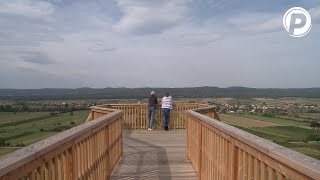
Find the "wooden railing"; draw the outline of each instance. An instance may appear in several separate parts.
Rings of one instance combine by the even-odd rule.
[[[83,179],[108,179],[123,153],[122,134],[122,111],[116,110],[110,110],[111,112],[92,121],[83,124],[46,139],[0,158],[0,179],[10,179],[14,180],[19,179],[37,180],[60,179],[68,180]],[[107,108],[105,111],[109,111]]]
[[[205,107],[194,109],[194,111],[209,117],[220,121],[220,119],[218,115],[215,110],[215,107],[209,106],[207,107]]]
[[[91,111],[88,117],[87,118],[86,122],[88,122],[100,117],[111,113],[117,110],[115,109],[113,109],[105,107],[102,105],[103,106],[99,105],[101,106],[94,106],[90,107]]]
[[[147,129],[148,123],[148,104],[111,104],[109,105],[103,105],[99,106],[100,108],[104,107],[121,110],[123,111],[123,120],[122,124],[124,129]],[[173,104],[173,108],[170,114],[170,129],[186,129],[186,116],[185,111],[188,110],[206,106],[202,104],[188,103],[180,103],[176,104]],[[159,104],[157,107],[154,124],[154,128],[158,129],[162,128],[161,106]],[[89,121],[92,115],[95,117],[108,112],[104,112],[95,107],[91,108],[91,114],[88,118]]]
[[[313,179],[320,180],[320,161],[273,143],[269,141],[246,132],[199,113],[201,110],[187,110],[187,154],[197,172],[200,179],[206,179],[210,180],[221,179],[245,179],[264,180],[268,179],[273,180],[280,180],[289,179],[296,180]]]

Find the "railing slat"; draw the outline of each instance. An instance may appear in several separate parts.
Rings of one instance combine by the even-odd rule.
[[[99,116],[111,113],[111,110],[104,110],[103,108],[107,108],[119,109],[123,110],[123,119],[122,124],[125,129],[146,129],[148,125],[148,104],[109,104],[107,105],[100,105],[99,107],[95,106],[91,107],[91,116],[89,116],[87,121],[91,121]],[[202,107],[206,106],[202,104],[188,103],[179,103],[173,105],[173,109],[170,114],[169,123],[169,129],[186,129],[186,118],[185,111],[191,109]],[[157,107],[154,124],[154,128],[157,129],[162,128],[161,105],[158,105]],[[207,110],[204,110],[204,114],[205,112]]]
[[[291,179],[320,179],[320,161],[291,150],[251,134],[231,126],[223,123],[218,120],[212,118],[218,117],[212,108],[207,107],[187,111],[187,134],[187,147],[188,156],[196,170],[202,176],[198,179],[246,179],[274,180]],[[194,138],[202,135],[203,143],[209,144],[200,146]],[[201,156],[201,168],[198,167],[199,160],[193,157]],[[213,139],[205,137],[210,136],[210,133],[213,134]],[[210,140],[214,145],[210,147]],[[213,177],[210,175],[213,170]]]
[[[260,161],[260,166],[261,170],[260,168],[261,174],[261,180],[266,180],[267,178],[267,168],[265,164],[261,162]]]
[[[255,157],[254,160],[254,179],[259,179],[260,175],[259,177],[259,162]]]
[[[243,178],[246,179],[249,177],[247,175],[248,171],[246,170],[248,170],[247,166],[248,162],[248,155],[244,150],[243,152]]]
[[[32,177],[31,178],[32,180],[36,180],[37,176],[37,170],[36,169],[32,171],[31,175]]]
[[[53,158],[50,163],[51,167],[50,166],[51,175],[51,179],[56,180],[56,172],[57,174],[56,169],[56,158]]]
[[[117,134],[106,134],[106,127],[110,125],[114,128],[121,128],[121,126],[117,126],[117,124],[121,124],[121,119],[122,111],[98,107],[99,112],[95,113],[91,112],[91,116],[96,117],[102,116],[94,120],[78,126],[51,137],[7,155],[0,158],[0,179],[43,179],[47,180],[56,179],[88,179],[88,176],[94,173],[96,178],[109,177],[117,162],[122,155],[122,151],[115,147],[119,146],[122,142],[122,129],[113,130]],[[105,162],[111,154],[106,152],[112,152],[113,159],[112,164],[108,164],[108,170],[106,170],[107,166]],[[106,146],[107,140],[112,135],[112,146]],[[105,116],[104,112],[108,112]],[[113,149],[106,149],[110,147]]]
[[[269,180],[275,180],[276,178],[276,174],[275,170],[269,167],[268,170],[268,174],[269,172],[268,176]]]
[[[249,153],[248,162],[248,178],[249,180],[253,179],[254,175],[254,162],[253,158]]]

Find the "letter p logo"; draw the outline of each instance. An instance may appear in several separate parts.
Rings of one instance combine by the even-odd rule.
[[[299,7],[295,7],[290,9],[285,13],[285,14],[283,18],[283,24],[285,28],[289,33],[291,36],[296,37],[301,37],[305,35],[310,31],[311,27],[311,18],[309,14],[305,9]]]

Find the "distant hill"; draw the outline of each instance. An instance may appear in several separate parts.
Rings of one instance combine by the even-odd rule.
[[[246,98],[263,97],[270,98],[293,97],[307,97],[320,98],[320,88],[291,88],[287,89],[265,88],[264,89],[258,88],[234,87],[225,88],[213,87],[187,87],[185,88],[102,88],[98,89],[90,88],[64,89],[57,89],[53,88],[43,89],[0,89],[0,99],[23,100],[57,99],[74,99],[97,98],[104,98],[108,99],[115,98],[123,99],[132,98],[138,98],[138,99],[147,97],[149,95],[150,91],[155,90],[159,96],[162,96],[167,89],[175,97],[203,98],[206,97],[223,97]]]

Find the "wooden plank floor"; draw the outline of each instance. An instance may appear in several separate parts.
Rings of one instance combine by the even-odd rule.
[[[124,130],[123,134],[124,148],[124,154],[118,165],[115,169],[111,177],[112,180],[118,180],[153,179],[173,180],[177,179],[186,180],[194,180],[198,178],[195,171],[187,157],[186,150],[186,130],[171,130],[169,131],[157,130],[150,132],[146,130]]]

